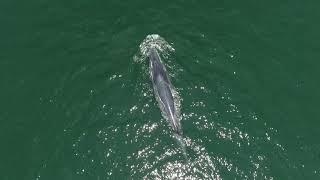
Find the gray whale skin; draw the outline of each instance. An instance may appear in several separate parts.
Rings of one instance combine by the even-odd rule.
[[[161,109],[166,116],[169,123],[173,129],[174,132],[180,135],[182,135],[182,131],[180,121],[178,117],[176,108],[172,92],[173,87],[171,83],[165,67],[162,63],[159,55],[156,48],[155,47],[151,47],[149,54],[149,58],[150,72],[151,78],[153,85],[155,96],[158,96],[157,100],[159,101],[159,105],[162,107]]]

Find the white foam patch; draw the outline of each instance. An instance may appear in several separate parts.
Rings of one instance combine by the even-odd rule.
[[[147,35],[146,37],[139,46],[139,54],[134,56],[133,58],[134,62],[139,63],[140,63],[144,62],[149,53],[149,50],[152,48],[150,47],[155,47],[158,51],[160,53],[165,56],[168,56],[170,52],[174,52],[175,50],[164,38],[157,34],[150,34],[152,35]]]

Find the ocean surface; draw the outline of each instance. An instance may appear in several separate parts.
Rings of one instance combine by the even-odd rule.
[[[1,0],[0,5],[0,158],[0,180],[61,180],[148,179],[271,179],[275,180],[294,179],[320,179],[320,117],[319,113],[320,89],[320,47],[319,42],[320,22],[319,1],[268,1],[194,0],[130,1],[108,0],[71,0],[67,1],[31,0],[27,1]],[[185,149],[175,139],[169,125],[161,113],[152,88],[146,51],[151,44],[156,45],[177,92]]]

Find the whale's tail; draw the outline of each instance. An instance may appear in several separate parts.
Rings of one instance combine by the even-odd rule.
[[[174,138],[177,140],[177,143],[179,146],[186,161],[188,161],[188,158],[186,148],[186,144],[184,139],[182,135],[183,134],[173,133]]]
[[[168,118],[169,119],[169,123],[170,123],[175,134],[176,134],[182,137],[183,134],[181,126],[180,121],[176,114],[172,114],[171,110],[170,113],[170,114]]]

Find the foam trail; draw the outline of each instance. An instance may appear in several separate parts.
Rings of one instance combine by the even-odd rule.
[[[186,144],[184,139],[182,135],[175,133],[173,133],[173,135],[176,140],[178,145],[182,151],[182,153],[184,157],[187,162],[189,161],[187,154],[186,148]]]

